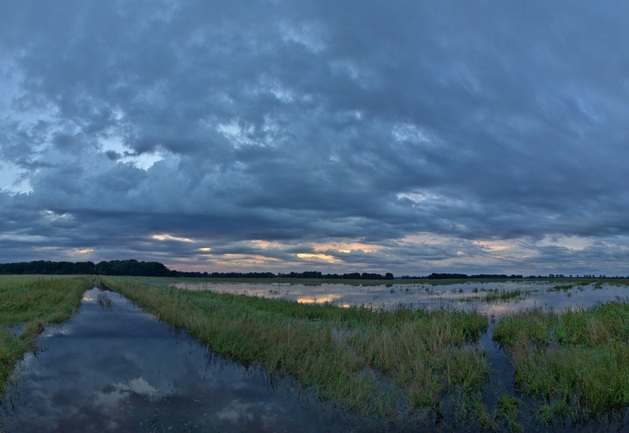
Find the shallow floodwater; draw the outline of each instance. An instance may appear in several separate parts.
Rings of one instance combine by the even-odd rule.
[[[483,431],[482,427],[463,418],[457,421],[456,407],[443,407],[445,418],[440,422],[429,409],[410,418],[403,417],[380,423],[351,416],[319,400],[308,390],[303,391],[288,378],[271,378],[264,369],[232,362],[218,356],[185,333],[161,322],[116,293],[94,288],[85,293],[79,314],[63,324],[47,328],[37,341],[40,350],[27,356],[19,365],[0,410],[0,433],[59,432],[247,432],[422,432]],[[573,286],[524,282],[520,283],[468,283],[452,285],[396,284],[379,286],[278,284],[181,283],[178,287],[194,290],[209,290],[288,299],[310,303],[330,302],[340,306],[363,305],[373,308],[397,308],[401,306],[451,307],[481,310],[489,316],[500,316],[509,312],[534,307],[561,309],[575,306],[586,307],[618,298],[627,299],[629,289],[624,286]],[[480,344],[486,351],[492,372],[483,395],[483,401],[493,408],[500,391],[514,392],[513,369],[505,353],[491,338],[492,324],[481,338]],[[524,431],[587,432],[609,431],[628,432],[629,410],[583,425],[540,425],[535,415],[536,407],[523,397]],[[519,290],[519,295],[506,301],[486,301],[492,295]]]
[[[558,311],[574,308],[587,308],[606,302],[629,299],[629,286],[611,283],[601,284],[580,284],[532,281],[517,282],[471,282],[452,284],[397,284],[363,285],[340,284],[248,283],[177,282],[174,287],[189,290],[208,290],[216,292],[285,299],[303,303],[327,303],[343,307],[360,306],[376,309],[415,308],[436,308],[447,307],[462,310],[476,310],[488,317],[489,329],[480,337],[479,345],[486,353],[491,372],[482,393],[483,402],[490,408],[496,408],[498,396],[505,393],[520,398],[519,413],[523,431],[566,433],[570,432],[591,433],[606,432],[629,433],[629,408],[591,419],[586,422],[571,423],[561,419],[555,419],[548,424],[541,421],[538,414],[539,407],[535,400],[516,391],[513,366],[506,353],[492,338],[494,323],[505,315],[535,308]],[[429,414],[407,424],[394,423],[385,431],[442,432],[458,432],[493,431],[470,419],[460,418],[457,408],[451,404],[443,407],[444,420],[440,422]]]
[[[462,310],[476,310],[488,316],[500,317],[512,313],[533,308],[554,309],[558,311],[573,307],[587,308],[600,303],[629,298],[629,286],[624,285],[604,284],[598,286],[594,284],[581,285],[577,284],[523,281],[521,282],[471,282],[452,284],[391,284],[369,285],[333,284],[254,283],[179,282],[172,284],[176,287],[189,290],[209,290],[217,292],[285,299],[303,303],[328,303],[342,307],[355,306],[363,306],[376,309],[391,309],[403,307],[415,308],[420,307],[432,308],[451,307]],[[505,299],[500,299],[498,295],[503,295]]]
[[[297,388],[287,379],[270,380],[266,372],[254,367],[247,368],[214,355],[184,332],[178,332],[139,309],[117,293],[92,289],[85,293],[79,314],[64,324],[47,328],[37,341],[40,350],[27,356],[18,366],[0,411],[0,433],[53,432],[298,432],[350,431],[343,417]]]

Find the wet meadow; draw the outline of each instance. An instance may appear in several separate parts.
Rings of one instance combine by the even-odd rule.
[[[629,418],[629,292],[623,280],[530,281],[451,281],[432,284],[424,280],[351,284],[287,281],[257,282],[115,277],[42,278],[32,277],[1,277],[0,358],[3,392],[0,431],[406,431],[628,431]]]

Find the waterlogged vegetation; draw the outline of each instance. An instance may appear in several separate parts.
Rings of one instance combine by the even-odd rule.
[[[74,314],[78,309],[83,292],[90,286],[91,278],[85,277],[2,276],[0,280],[0,354],[0,401],[5,391],[5,384],[16,363],[28,351],[34,349],[33,342],[47,324],[62,322]]]
[[[121,293],[167,322],[184,329],[207,344],[216,352],[244,362],[261,362],[271,374],[289,374],[303,386],[316,390],[317,394],[355,412],[379,417],[405,413],[414,409],[431,407],[438,417],[441,400],[456,392],[471,393],[480,389],[488,375],[488,365],[483,352],[474,344],[487,327],[487,318],[477,313],[443,309],[434,311],[403,309],[388,311],[376,311],[360,307],[342,308],[329,305],[307,305],[283,300],[235,295],[185,291],[163,286],[153,286],[129,279],[102,278],[106,285]]]
[[[625,281],[574,280],[569,285],[562,281],[549,281],[515,284],[508,282],[454,282],[437,284],[415,283],[382,285],[378,288],[367,286],[356,289],[345,288],[344,292],[361,293],[353,305],[346,297],[334,295],[339,289],[333,285],[313,286],[278,284],[265,286],[266,293],[249,284],[230,284],[209,286],[204,289],[267,297],[286,298],[311,304],[332,302],[339,306],[360,305],[374,309],[374,316],[399,313],[400,305],[431,305],[432,312],[451,311],[453,307],[473,312],[481,311],[492,324],[491,334],[507,353],[509,367],[507,374],[513,378],[497,388],[493,383],[492,362],[486,357],[487,340],[483,346],[468,341],[466,349],[480,356],[467,358],[478,362],[473,369],[465,372],[467,380],[462,380],[450,369],[443,369],[435,373],[447,386],[431,391],[430,382],[419,374],[407,375],[414,362],[427,366],[421,355],[397,352],[400,341],[393,341],[388,334],[362,330],[360,335],[373,343],[371,347],[399,361],[386,361],[386,356],[376,360],[361,344],[355,332],[341,333],[343,339],[338,340],[361,356],[361,360],[380,382],[400,387],[412,409],[424,407],[438,408],[439,401],[449,397],[457,416],[463,413],[472,415],[481,428],[498,431],[503,430],[519,431],[538,422],[545,423],[560,422],[564,429],[570,430],[571,423],[585,423],[613,412],[621,418],[629,406],[625,396],[629,389],[624,374],[626,370],[626,343],[620,336],[629,334],[626,328],[610,333],[595,325],[597,317],[609,308],[616,312],[616,319],[628,321],[627,302],[617,298],[626,290]],[[599,348],[583,343],[581,333],[568,342],[566,324],[575,322],[574,317],[590,317],[590,321],[581,327],[599,334]],[[505,339],[504,332],[510,327],[520,333],[528,329],[529,341],[525,344],[519,339],[517,344]],[[592,376],[587,387],[576,384],[577,374],[586,369]],[[607,386],[611,398],[594,395],[594,383],[600,388]],[[596,377],[596,371],[604,372],[613,369],[619,374]],[[421,347],[412,337],[417,334],[409,333],[403,340]],[[573,304],[595,306],[589,309],[572,309]],[[564,364],[562,371],[548,364],[552,358],[557,365]],[[194,284],[179,284],[180,288],[195,290]],[[552,373],[537,375],[539,369],[549,369]],[[573,381],[557,382],[566,379],[571,368]],[[450,355],[449,365],[455,365],[456,355]],[[623,423],[616,418],[610,425],[617,426]],[[602,357],[594,355],[598,351],[607,355]],[[605,315],[602,323],[609,323],[609,318]],[[540,317],[548,322],[543,328]],[[421,299],[414,304],[408,300]],[[435,298],[440,302],[430,304]],[[556,396],[564,396],[563,402]],[[423,354],[431,352],[421,349]]]
[[[461,301],[470,302],[485,302],[490,303],[500,301],[509,301],[517,299],[523,299],[532,294],[528,292],[518,289],[511,290],[499,289],[488,290],[475,288],[471,290],[475,295],[464,298]]]
[[[107,284],[170,323],[187,330],[219,353],[246,362],[262,362],[271,374],[287,374],[297,379],[304,387],[315,389],[318,394],[352,411],[377,417],[405,416],[428,408],[428,415],[438,422],[445,407],[452,417],[471,416],[480,429],[521,431],[532,414],[541,422],[580,422],[615,410],[621,413],[629,406],[628,359],[629,313],[626,301],[611,302],[588,309],[557,311],[539,308],[501,315],[493,326],[493,339],[501,344],[514,368],[515,388],[488,389],[493,368],[484,347],[478,343],[479,336],[487,331],[488,317],[473,310],[465,311],[447,307],[410,309],[401,307],[379,308],[355,306],[342,308],[314,299],[297,298],[298,302],[261,297],[289,295],[281,284],[255,296],[174,289],[170,287],[143,284],[137,280],[107,278]],[[506,305],[536,296],[572,295],[573,291],[583,292],[585,287],[602,289],[596,281],[574,284],[552,284],[524,289],[507,289],[461,286],[446,290],[481,303]],[[414,291],[433,296],[433,289],[427,286],[395,285],[385,289],[393,296],[406,296]],[[321,296],[324,301],[335,297]]]
[[[629,406],[629,302],[620,300],[585,309],[570,309],[561,313],[538,309],[504,318],[494,328],[494,339],[506,347],[514,362],[516,382],[518,389],[537,398],[540,403],[539,415],[549,422],[557,416],[575,421]]]
[[[577,425],[580,431],[623,430],[629,413],[629,297],[617,297],[627,289],[623,282],[580,281],[521,284],[465,282],[453,285],[417,283],[350,286],[288,284],[284,283],[208,285],[200,290],[189,284],[186,291],[172,285],[176,280],[126,277],[100,277],[102,283],[176,328],[185,330],[216,353],[245,364],[263,368],[271,381],[284,376],[338,409],[377,422],[393,431],[446,430],[460,424],[474,431],[519,431],[538,430],[571,431]],[[4,383],[17,360],[34,347],[32,342],[45,325],[65,320],[76,311],[83,291],[88,288],[92,277],[19,277],[0,277],[0,383]],[[111,310],[113,304],[104,291],[94,300],[103,311]],[[216,293],[207,288],[223,287],[236,293]],[[358,294],[358,302],[351,304],[346,293]],[[598,421],[610,417],[606,424]]]

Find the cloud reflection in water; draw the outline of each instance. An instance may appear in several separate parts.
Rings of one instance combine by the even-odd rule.
[[[271,387],[266,371],[255,366],[245,367],[217,356],[183,332],[177,332],[136,307],[116,293],[108,292],[112,308],[103,308],[97,303],[99,289],[92,289],[84,296],[79,314],[64,324],[47,328],[37,341],[42,351],[29,355],[18,365],[16,378],[0,410],[0,431],[27,433],[32,432],[132,432],[177,431],[203,432],[210,431],[235,432],[245,431],[268,432],[291,431],[317,432],[322,431],[344,431],[346,424],[334,410],[313,399],[307,406],[302,403],[308,394],[298,390],[289,379],[276,378]]]

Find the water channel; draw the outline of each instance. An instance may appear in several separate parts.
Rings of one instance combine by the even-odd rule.
[[[271,382],[266,372],[253,366],[247,367],[216,356],[184,332],[179,332],[138,308],[119,294],[94,288],[85,292],[79,314],[63,324],[47,328],[38,339],[39,350],[26,356],[19,364],[0,411],[0,433],[81,432],[336,432],[349,431],[346,419],[296,387],[289,379],[277,379]]]

